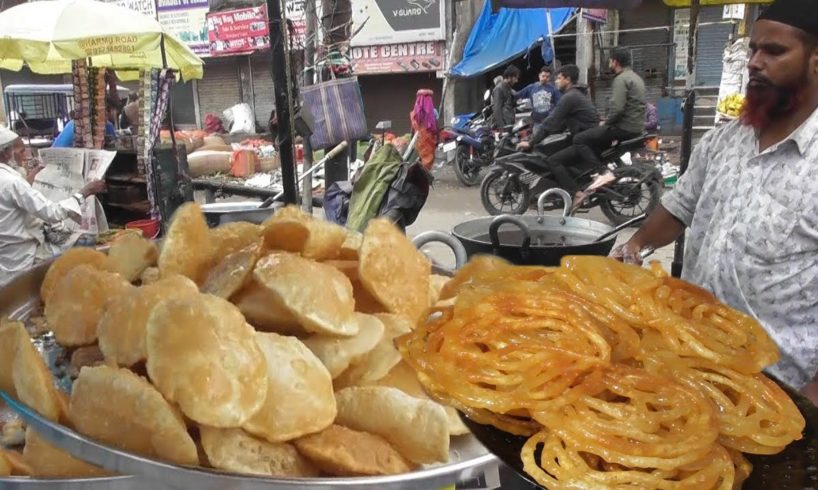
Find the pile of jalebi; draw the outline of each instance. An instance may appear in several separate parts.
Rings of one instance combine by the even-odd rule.
[[[778,360],[778,349],[757,321],[723,305],[707,291],[668,276],[656,264],[649,270],[598,257],[572,257],[564,259],[560,268],[514,267],[494,258],[482,257],[473,260],[444,287],[442,297],[449,299],[435,308],[426,324],[398,340],[398,347],[431,395],[467,414],[472,420],[529,438],[520,455],[526,472],[550,490],[585,488],[738,489],[753,469],[742,453],[775,454],[801,436],[806,421],[788,395],[760,371]],[[534,456],[541,445],[541,457]]]

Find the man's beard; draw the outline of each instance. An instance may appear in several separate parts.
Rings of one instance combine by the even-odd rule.
[[[741,113],[740,120],[743,125],[752,127],[757,130],[765,128],[772,122],[795,111],[804,101],[807,95],[807,75],[806,70],[799,82],[790,86],[781,86],[773,84],[769,79],[760,75],[751,75],[751,80],[747,88],[745,100]]]

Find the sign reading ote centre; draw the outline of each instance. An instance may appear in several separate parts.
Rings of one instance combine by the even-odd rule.
[[[350,48],[353,61],[353,69],[356,74],[372,74],[418,72],[428,72],[442,70],[444,61],[444,43],[439,42],[424,42],[391,44],[372,46],[357,46]]]

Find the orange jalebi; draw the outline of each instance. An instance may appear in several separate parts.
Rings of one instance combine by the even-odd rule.
[[[659,268],[643,269],[600,257],[568,257],[558,269],[514,267],[496,259],[481,258],[466,266],[444,289],[449,300],[432,311],[427,322],[397,341],[404,359],[417,371],[422,384],[433,397],[462,411],[475,421],[530,438],[521,455],[527,472],[549,489],[581,488],[736,489],[752,470],[740,451],[761,454],[775,453],[800,436],[805,421],[787,395],[760,371],[778,360],[778,349],[757,321],[718,302],[709,292],[670,277]],[[542,446],[542,457],[537,461],[534,450]]]

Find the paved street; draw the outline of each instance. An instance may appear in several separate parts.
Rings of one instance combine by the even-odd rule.
[[[431,230],[451,231],[452,227],[459,223],[486,215],[480,200],[479,187],[465,188],[458,182],[449,165],[435,172],[436,180],[428,201],[417,220],[406,232],[412,237],[424,231]],[[422,249],[437,262],[448,267],[452,267],[454,263],[453,253],[445,246],[438,244],[429,244]],[[665,269],[669,271],[673,256],[673,245],[657,251],[649,260],[659,260]],[[605,223],[609,223],[599,210],[595,208],[587,214],[579,214],[577,217],[591,219]],[[624,242],[635,232],[635,228],[621,233],[616,244]],[[552,211],[548,214],[560,215],[559,211]]]

